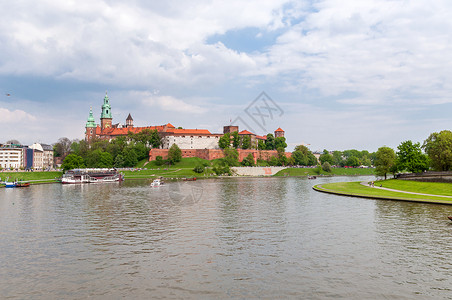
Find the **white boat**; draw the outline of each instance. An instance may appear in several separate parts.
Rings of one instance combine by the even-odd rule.
[[[158,187],[163,185],[164,183],[163,181],[159,179],[155,179],[151,184],[151,187]]]
[[[69,184],[90,183],[118,182],[123,180],[123,176],[115,169],[110,169],[104,168],[100,169],[88,168],[86,169],[75,169],[67,171],[63,176],[61,180],[62,184]]]

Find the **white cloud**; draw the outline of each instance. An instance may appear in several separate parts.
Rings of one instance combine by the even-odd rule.
[[[11,111],[8,109],[0,107],[0,123],[13,124],[21,123],[24,122],[35,121],[36,117],[22,110],[15,110]]]
[[[188,103],[182,100],[171,96],[161,95],[155,95],[148,92],[136,92],[135,94],[142,97],[142,103],[148,106],[158,107],[165,111],[169,111],[180,112],[190,114],[200,114],[204,113],[208,110],[203,107]]]

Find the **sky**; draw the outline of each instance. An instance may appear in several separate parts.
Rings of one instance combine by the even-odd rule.
[[[0,1],[0,128],[0,144],[14,138],[24,144],[37,142],[52,144],[60,138],[83,139],[86,121],[91,106],[98,124],[104,96],[108,93],[113,115],[113,123],[124,123],[129,113],[133,116],[135,126],[159,125],[168,123],[185,128],[207,129],[214,133],[222,132],[223,127],[232,123],[260,135],[282,128],[285,132],[289,151],[296,145],[305,144],[312,150],[340,150],[353,149],[375,151],[382,146],[396,147],[403,141],[423,142],[430,134],[452,128],[452,1],[368,0],[357,1],[337,0],[296,1],[274,0],[222,1],[210,0],[176,1],[52,0],[26,1]]]

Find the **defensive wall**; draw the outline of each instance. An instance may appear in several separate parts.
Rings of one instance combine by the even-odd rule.
[[[451,183],[452,181],[452,172],[450,171],[438,172],[428,171],[430,172],[417,173],[413,173],[397,174],[396,177],[397,179],[408,180],[427,182],[442,182]]]
[[[196,157],[208,160],[218,159],[224,157],[224,151],[220,149],[181,149],[183,158]],[[261,150],[249,149],[245,150],[241,149],[238,149],[239,159],[240,162],[250,154],[252,154],[255,162],[256,163],[258,159],[262,160],[266,160],[272,157],[277,157],[278,154],[276,150]],[[167,159],[168,155],[169,149],[151,149],[149,152],[149,161],[155,160],[157,156],[161,156],[163,159]],[[285,152],[286,157],[288,158],[292,157],[290,152]]]

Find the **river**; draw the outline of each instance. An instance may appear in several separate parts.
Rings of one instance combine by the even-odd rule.
[[[312,185],[328,182],[370,180],[362,177],[336,177],[311,180],[301,178],[240,178],[199,180],[195,182],[169,182],[163,187],[151,188],[148,181],[126,181],[122,183],[79,185],[48,184],[14,189],[0,189],[0,294],[2,299],[146,299],[150,298],[219,299],[293,298],[314,299],[452,299],[452,223],[446,217],[452,214],[452,206],[354,198],[325,194],[312,190]]]

